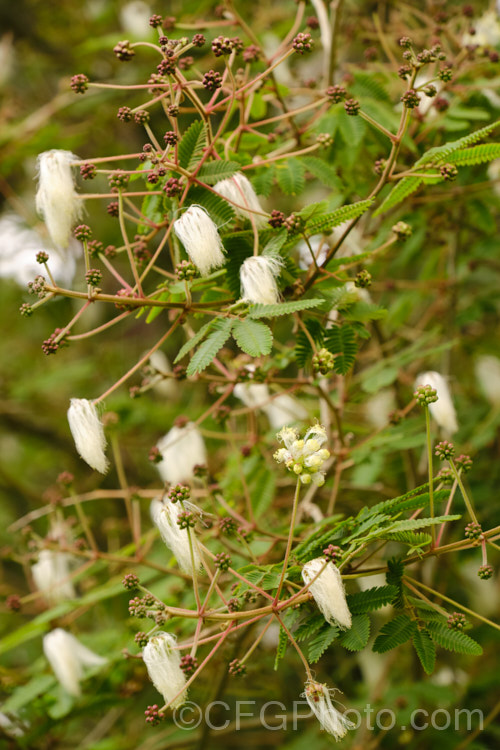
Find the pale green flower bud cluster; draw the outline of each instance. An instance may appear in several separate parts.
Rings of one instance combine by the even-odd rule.
[[[327,449],[322,447],[327,440],[325,428],[318,424],[308,429],[303,439],[299,439],[299,433],[295,428],[285,427],[277,434],[278,439],[286,446],[277,450],[273,457],[279,463],[285,463],[286,467],[300,478],[301,483],[306,485],[312,483],[318,486],[322,486],[326,480],[321,468],[326,460],[330,457],[330,453]]]

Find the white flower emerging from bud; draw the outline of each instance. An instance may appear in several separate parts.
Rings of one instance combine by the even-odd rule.
[[[475,367],[475,372],[481,388],[488,401],[494,406],[500,406],[500,359],[491,355],[483,355],[476,360]]]
[[[326,562],[325,558],[315,558],[304,565],[302,572],[302,577],[306,585],[310,584],[309,589],[318,607],[328,623],[332,625],[336,624],[343,629],[349,629],[352,624],[352,617],[346,601],[345,591],[339,569],[331,562]],[[313,581],[321,570],[319,576]]]
[[[45,549],[40,551],[39,558],[37,562],[33,564],[31,570],[36,588],[43,593],[44,599],[51,605],[67,599],[73,599],[77,597],[70,576],[70,564],[71,557],[64,553]]]
[[[186,682],[186,678],[180,666],[181,660],[180,652],[175,649],[176,639],[172,634],[164,632],[157,632],[149,641],[143,650],[142,656],[150,678],[158,692],[163,696],[165,703],[174,709],[183,704],[187,696],[187,692],[184,688]]]
[[[264,213],[256,193],[252,185],[245,175],[241,173],[237,173],[230,178],[217,182],[214,186],[214,190],[224,198],[231,202],[233,208],[237,216],[243,218],[249,218],[253,217],[257,228],[261,228],[267,224],[266,216],[261,215]]]
[[[282,261],[274,257],[260,256],[253,256],[246,259],[243,263],[240,269],[241,292],[243,300],[253,303],[258,303],[268,305],[277,303],[279,300],[279,294],[276,279],[280,272],[282,265]]]
[[[162,456],[162,460],[157,466],[162,480],[175,485],[182,482],[191,480],[194,476],[194,468],[198,465],[204,465],[208,462],[204,440],[196,425],[189,421],[183,428],[175,426],[162,438],[158,441],[157,446]]]
[[[289,470],[295,473],[303,484],[308,484],[312,483],[318,486],[322,486],[325,480],[324,473],[320,471],[323,464],[330,456],[330,452],[321,446],[327,441],[325,428],[318,424],[308,429],[303,439],[299,439],[299,432],[294,428],[284,427],[276,436],[286,447],[278,450],[274,455],[275,460],[279,463],[283,462]]]
[[[191,260],[197,267],[202,275],[206,276],[213,270],[222,266],[225,261],[222,243],[217,227],[208,214],[201,206],[193,205],[188,208],[179,219],[175,220],[173,226],[175,233],[183,244]]]
[[[57,628],[43,637],[43,649],[52,669],[63,688],[70,694],[77,697],[81,694],[80,683],[84,675],[83,667],[97,667],[103,665],[108,661],[81,644],[76,637],[61,628]]]
[[[192,574],[194,565],[194,571],[200,570],[201,562],[197,540],[192,529],[180,528],[178,522],[179,514],[184,510],[180,502],[174,503],[167,499],[164,502],[155,498],[150,505],[151,518],[159,530],[163,541],[172,552],[182,570],[187,573]]]
[[[438,401],[430,404],[429,409],[432,416],[436,422],[446,433],[451,434],[455,433],[458,429],[456,414],[449,389],[446,380],[438,372],[432,371],[428,371],[417,376],[417,378],[415,382],[416,386],[423,385],[430,385],[437,393]]]
[[[39,170],[39,184],[36,196],[36,209],[43,217],[50,235],[55,245],[66,248],[69,243],[72,226],[82,213],[82,203],[75,189],[74,180],[70,164],[74,160],[78,158],[70,152],[62,150],[52,150],[41,153],[38,158]]]
[[[108,468],[108,462],[105,455],[106,441],[103,427],[94,404],[86,399],[71,398],[70,407],[67,414],[70,428],[79,455],[94,469],[104,474]]]
[[[330,690],[326,685],[313,681],[308,681],[305,686],[305,691],[304,695],[311,709],[314,713],[319,721],[322,728],[329,733],[338,741],[344,737],[349,729],[355,728],[355,725],[342,714],[333,706],[331,694],[335,693],[334,689]]]

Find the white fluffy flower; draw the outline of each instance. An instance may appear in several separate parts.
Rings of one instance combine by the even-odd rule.
[[[43,593],[44,597],[49,604],[53,604],[68,599],[74,599],[76,595],[70,576],[70,556],[62,552],[45,549],[40,551],[39,557],[37,562],[33,564],[31,570],[36,588]]]
[[[322,447],[327,440],[326,431],[321,425],[317,424],[307,430],[303,439],[299,439],[299,432],[294,428],[284,427],[276,436],[286,447],[278,450],[273,456],[278,463],[285,463],[286,467],[297,475],[303,484],[308,484],[312,483],[322,487],[325,481],[324,474],[320,470],[325,461],[330,457],[330,452]]]
[[[238,383],[235,387],[233,393],[239,399],[249,408],[262,410],[266,415],[272,429],[278,430],[285,426],[298,421],[306,419],[307,415],[307,411],[298,401],[288,394],[284,393],[272,398],[266,385],[262,383]]]
[[[470,45],[489,48],[490,47],[496,47],[500,42],[500,22],[494,10],[489,10],[473,23],[475,34],[465,34],[462,38],[462,46]]]
[[[194,468],[198,465],[204,465],[208,462],[204,440],[196,425],[189,421],[183,428],[175,426],[162,438],[158,441],[157,446],[162,456],[162,460],[157,466],[162,480],[175,485],[182,482],[191,480],[194,476]]]
[[[230,178],[217,182],[214,186],[214,190],[230,202],[237,216],[243,218],[249,218],[253,217],[257,228],[261,228],[267,224],[266,216],[261,215],[264,213],[256,193],[252,185],[245,175],[241,173],[237,173]]]
[[[202,275],[206,276],[213,270],[222,266],[225,261],[222,243],[217,227],[208,214],[202,207],[192,204],[173,225],[174,231],[183,244],[191,260],[197,267]]]
[[[84,675],[84,667],[95,667],[103,665],[108,661],[81,644],[75,636],[61,628],[56,628],[43,637],[43,649],[52,669],[63,688],[70,694],[77,697],[81,694],[80,683]]]
[[[171,365],[167,357],[162,350],[157,350],[149,357],[149,366],[152,371],[150,379],[150,383],[154,391],[161,397],[166,398],[174,397],[177,393],[177,383],[174,377],[168,377],[172,372]]]
[[[244,261],[240,269],[241,293],[244,300],[253,303],[258,303],[268,305],[277,303],[279,300],[279,294],[276,279],[280,272],[282,263],[279,259],[265,256],[251,256]]]
[[[55,245],[64,248],[68,247],[72,226],[82,213],[82,203],[75,189],[74,180],[70,163],[78,157],[67,151],[54,149],[40,154],[38,158],[39,170],[39,184],[36,196],[36,209],[43,217],[50,235]]]
[[[193,561],[195,571],[200,569],[201,563],[197,541],[194,532],[190,529],[181,529],[178,524],[178,518],[183,509],[179,502],[174,503],[167,499],[163,502],[155,498],[150,505],[151,518],[159,530],[163,541],[172,552],[182,570],[187,573],[193,573]],[[193,556],[191,558],[190,538]]]
[[[329,689],[326,685],[311,680],[306,683],[304,695],[311,709],[314,713],[319,721],[322,728],[329,733],[334,736],[337,741],[344,737],[349,729],[353,729],[355,725],[336,709],[333,705],[331,695],[335,691]]]
[[[331,562],[326,563],[325,558],[315,558],[305,564],[302,570],[302,576],[306,585],[310,583],[309,590],[322,614],[331,625],[337,624],[344,629],[349,629],[352,624],[351,614],[347,605],[344,587],[340,573],[337,567]],[[318,577],[311,583],[320,570],[323,570]]]
[[[489,402],[494,406],[500,406],[500,359],[492,355],[483,355],[476,360],[475,367],[475,373],[481,388]]]
[[[151,27],[149,23],[149,19],[152,13],[150,6],[141,0],[133,0],[120,7],[120,22],[123,29],[128,33],[139,39],[148,38],[151,34]]]
[[[418,375],[415,382],[416,386],[423,385],[429,385],[437,392],[438,400],[428,406],[432,416],[438,425],[447,433],[451,435],[457,431],[458,427],[456,415],[448,385],[442,375],[435,371],[429,371]]]
[[[93,468],[102,473],[107,472],[108,462],[105,455],[106,441],[103,427],[94,404],[86,399],[71,398],[70,407],[67,414],[70,428],[79,455]]]
[[[170,705],[174,709],[180,706],[185,701],[187,694],[185,688],[186,678],[180,666],[181,660],[180,652],[175,649],[176,639],[172,634],[165,632],[157,632],[149,641],[143,650],[142,656],[150,678],[158,692],[163,696],[165,703]]]

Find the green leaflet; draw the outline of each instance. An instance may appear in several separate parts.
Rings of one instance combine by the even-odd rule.
[[[298,195],[303,191],[305,184],[305,167],[299,159],[290,158],[284,164],[280,162],[276,169],[276,174],[277,182],[282,192],[288,195]]]
[[[368,199],[351,204],[343,206],[330,213],[317,217],[312,217],[306,224],[306,231],[308,235],[312,235],[328,231],[337,226],[349,220],[359,217],[372,206],[374,199]]]
[[[483,650],[479,643],[463,632],[453,630],[449,628],[445,622],[428,622],[427,627],[433,641],[442,647],[448,650],[463,654],[472,655],[481,655]]]
[[[198,178],[207,185],[213,185],[220,181],[231,177],[240,170],[241,165],[237,162],[233,161],[218,160],[204,163],[197,175]]]
[[[302,162],[310,173],[319,180],[324,186],[340,190],[343,188],[342,182],[338,176],[335,168],[321,158],[310,156],[303,157]]]
[[[449,162],[457,166],[466,166],[479,164],[491,161],[500,157],[500,143],[490,143],[488,144],[483,144],[464,149],[460,149],[454,152],[449,158]]]
[[[255,304],[250,307],[248,317],[254,319],[269,317],[276,317],[303,310],[319,306],[323,303],[323,299],[316,299],[305,299],[280,303],[272,305]]]
[[[373,645],[373,651],[377,653],[384,653],[404,643],[413,637],[417,629],[416,623],[405,615],[399,615],[384,625],[381,629]]]
[[[182,168],[190,170],[194,169],[197,163],[201,158],[203,154],[203,150],[206,145],[206,133],[204,125],[200,119],[191,124],[184,134],[178,145],[178,154],[179,164]]]
[[[331,644],[339,635],[339,629],[334,625],[325,625],[311,640],[308,644],[308,660],[312,663],[316,663]]]
[[[217,353],[222,347],[230,336],[233,320],[227,319],[219,319],[214,323],[212,331],[193,356],[187,368],[187,375],[191,376],[202,371],[210,365]]]
[[[354,329],[348,323],[341,326],[333,326],[327,330],[324,343],[327,349],[332,353],[337,355],[334,361],[334,371],[339,374],[344,375],[350,370],[355,361],[357,350],[356,335]]]
[[[176,364],[193,348],[204,338],[206,334],[213,326],[215,322],[214,320],[210,320],[209,322],[205,324],[196,332],[194,336],[185,343],[181,348],[174,361],[174,364]]]
[[[421,630],[417,629],[412,639],[413,645],[424,670],[428,675],[432,674],[434,669],[436,654],[435,646],[427,630]]]
[[[273,337],[270,328],[263,323],[249,319],[237,320],[233,322],[232,329],[232,334],[239,347],[246,353],[251,356],[256,357],[269,354],[272,348]]]
[[[352,627],[341,635],[340,642],[343,647],[351,651],[361,651],[367,644],[370,634],[370,620],[367,614],[359,614],[352,617]]]
[[[394,598],[398,592],[397,586],[387,585],[376,587],[359,592],[347,595],[347,602],[349,609],[353,615],[357,614],[361,614],[378,609],[385,605],[389,604]]]

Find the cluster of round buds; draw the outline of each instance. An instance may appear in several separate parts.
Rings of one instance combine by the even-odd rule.
[[[482,565],[478,570],[478,574],[479,578],[483,580],[487,580],[491,578],[493,576],[494,570],[492,565],[486,564],[487,565]]]
[[[204,74],[202,81],[204,88],[211,92],[213,92],[220,88],[222,84],[222,76],[220,73],[213,70],[209,70],[208,72]]]
[[[159,708],[157,704],[153,704],[155,705],[148,706],[145,712],[145,717],[146,723],[152,726],[157,726],[163,721],[165,717],[164,713],[161,713]]]
[[[418,93],[414,88],[410,88],[402,95],[400,99],[404,105],[408,109],[412,109],[418,107],[420,100]]]
[[[89,78],[84,74],[75,74],[71,79],[70,86],[73,91],[78,94],[84,94],[88,90],[89,82]]]
[[[481,540],[483,532],[480,524],[476,522],[471,522],[465,526],[465,537],[473,541],[478,542]]]
[[[235,534],[237,530],[237,525],[233,518],[227,516],[220,519],[219,522],[219,528],[221,532],[230,536]]]
[[[94,269],[92,268],[85,272],[85,277],[87,284],[93,287],[98,287],[102,279],[102,272],[98,269]]]
[[[237,530],[238,535],[245,541],[247,542],[251,541],[253,534],[252,529],[248,527],[243,526],[239,526]]]
[[[296,234],[301,232],[304,228],[304,221],[301,217],[294,213],[292,213],[284,220],[284,224],[289,234]]]
[[[216,423],[221,424],[225,424],[230,416],[232,411],[230,407],[224,404],[219,405],[213,412],[212,417]]]
[[[323,148],[327,148],[331,146],[333,143],[333,136],[327,133],[319,133],[316,138],[316,142],[322,146]]]
[[[243,54],[243,60],[247,63],[257,62],[260,58],[261,54],[259,47],[256,45],[250,45],[244,49]]]
[[[134,112],[134,121],[140,125],[144,125],[149,122],[150,118],[150,112],[147,110],[141,109]]]
[[[457,458],[455,460],[455,464],[457,469],[461,469],[466,474],[472,467],[473,463],[471,457],[466,454],[462,454]]]
[[[246,665],[244,665],[239,659],[235,659],[230,662],[228,669],[230,675],[235,676],[245,676],[247,670]]]
[[[455,612],[449,616],[447,620],[447,627],[453,630],[462,631],[466,627],[468,623],[466,617],[461,613]]]
[[[305,22],[307,27],[313,30],[317,30],[319,27],[319,21],[317,17],[315,16],[310,16],[306,18]]]
[[[435,455],[441,460],[446,460],[452,458],[454,454],[455,450],[453,445],[451,442],[444,440],[446,441],[442,441],[435,446]]]
[[[445,164],[440,167],[440,173],[443,178],[448,181],[454,181],[458,175],[458,170],[456,166],[452,164]]]
[[[74,232],[74,237],[78,240],[83,242],[84,241],[90,239],[92,235],[92,231],[88,225],[82,224],[75,227]]]
[[[188,70],[194,63],[194,58],[191,56],[184,56],[178,60],[178,66],[180,70]]]
[[[212,42],[211,47],[215,57],[219,57],[223,55],[230,55],[233,50],[235,46],[232,39],[225,37],[221,35],[215,38]]]
[[[215,555],[214,559],[214,563],[215,567],[223,572],[228,570],[231,564],[231,558],[226,552],[222,552]]]
[[[163,189],[167,196],[171,198],[179,195],[182,191],[182,185],[178,178],[172,177],[165,182]]]
[[[166,145],[168,146],[172,146],[176,144],[179,140],[179,138],[178,134],[173,131],[167,131],[164,135],[164,140]]]
[[[412,72],[412,68],[409,64],[404,64],[399,67],[397,72],[398,76],[399,77],[403,80],[407,80],[410,76]]]
[[[429,84],[423,88],[423,92],[427,97],[432,98],[436,96],[437,95],[437,91],[436,87],[432,84]]]
[[[109,175],[108,179],[111,189],[123,189],[127,187],[130,177],[131,176],[122,170],[117,170],[110,175]]]
[[[180,667],[187,677],[191,676],[195,672],[198,667],[198,662],[197,658],[189,655],[184,655],[180,661]]]
[[[43,352],[47,355],[54,354],[61,348],[68,345],[67,335],[60,336],[64,329],[56,328],[54,332],[45,340],[43,342],[41,347]]]
[[[6,599],[5,604],[7,609],[12,612],[17,612],[21,610],[22,604],[20,596],[16,594],[10,594]]]
[[[106,208],[108,215],[109,215],[116,218],[119,216],[119,204],[117,201],[113,201],[108,204]]]
[[[412,229],[406,222],[400,221],[393,225],[392,230],[396,235],[399,240],[403,241],[409,238],[412,234]]]
[[[135,53],[131,46],[130,40],[124,40],[117,43],[113,49],[113,51],[117,58],[121,61],[130,61],[134,57]]]
[[[128,611],[130,615],[142,619],[147,617],[148,606],[145,602],[141,597],[135,597],[129,601]]]
[[[197,267],[191,262],[186,260],[182,260],[176,267],[175,270],[178,280],[184,280],[189,281],[196,277],[198,273]]]
[[[89,162],[84,163],[86,164],[81,165],[80,170],[80,176],[85,180],[95,179],[97,172],[96,166]]]
[[[279,228],[283,226],[286,218],[284,212],[274,209],[271,212],[271,217],[268,221],[269,225],[274,228]]]
[[[126,590],[132,590],[137,588],[139,584],[139,579],[137,575],[132,573],[127,573],[122,580],[122,584]]]
[[[40,275],[37,275],[34,280],[27,284],[29,294],[36,294],[39,298],[43,298],[45,294],[45,287],[46,281],[44,277]]]
[[[149,19],[149,25],[153,28],[157,28],[161,26],[163,22],[163,20],[162,16],[157,14],[153,14]]]
[[[163,59],[158,63],[157,68],[158,73],[162,76],[172,75],[175,73],[176,67],[177,58],[173,54],[172,50],[168,50],[171,54]]]
[[[445,67],[441,68],[438,74],[439,79],[444,82],[448,82],[452,80],[453,74],[453,70],[449,67]]]
[[[442,468],[436,476],[436,480],[444,484],[451,484],[454,479],[453,472],[448,468]]]
[[[350,98],[344,101],[344,108],[348,116],[358,116],[360,109],[360,105],[359,101],[358,101],[353,98]]]
[[[163,457],[158,447],[155,444],[150,450],[148,456],[148,460],[153,463],[160,463],[163,459]]]
[[[196,520],[194,515],[191,511],[187,510],[183,510],[178,513],[177,519],[177,524],[179,528],[185,530],[190,528],[194,528],[196,524]]]
[[[436,110],[440,112],[444,112],[445,111],[449,108],[450,104],[448,100],[445,98],[439,96],[434,99],[433,105]]]
[[[168,498],[172,503],[188,501],[190,497],[190,487],[178,484],[173,487],[171,487],[168,493]]]
[[[117,297],[125,297],[129,298],[130,297],[137,298],[138,296],[137,292],[132,292],[130,288],[123,288],[118,290],[116,294]],[[130,310],[137,309],[132,305],[128,304],[125,302],[122,304],[118,302],[115,302],[115,307],[120,310]]]
[[[69,487],[73,484],[74,480],[74,476],[71,472],[67,471],[62,471],[57,477],[57,482],[65,488]]]
[[[301,32],[293,39],[292,44],[293,49],[299,54],[303,54],[311,52],[314,46],[314,42],[311,36],[308,32]]]
[[[366,269],[362,269],[355,277],[354,282],[355,287],[360,288],[364,288],[369,287],[372,283],[372,276]]]
[[[427,406],[430,404],[438,401],[437,391],[429,385],[419,385],[414,393],[414,397],[417,403],[421,406]]]
[[[20,306],[19,311],[22,317],[29,317],[33,314],[33,310],[32,306],[27,303],[24,303]]]
[[[39,264],[43,264],[47,263],[49,259],[49,254],[45,251],[39,251],[36,255],[36,260]]]
[[[195,33],[192,38],[191,43],[194,47],[201,47],[205,45],[206,39],[204,35],[200,33]]]
[[[123,106],[118,109],[117,116],[117,118],[124,122],[128,122],[132,120],[133,114],[131,108],[127,106]]]
[[[347,92],[345,87],[338,85],[333,85],[326,88],[325,94],[329,100],[333,103],[338,103],[345,100],[347,96]]]
[[[227,603],[227,608],[229,612],[236,612],[240,610],[242,606],[242,603],[238,598],[234,597],[230,599],[229,599]]]
[[[412,46],[412,42],[413,43],[411,38],[407,36],[404,36],[399,39],[399,44],[402,48],[407,49],[408,49]]]
[[[135,642],[140,648],[144,648],[147,644],[149,639],[148,638],[147,634],[143,631],[138,631],[134,637]]]
[[[277,435],[278,439],[286,446],[278,450],[273,456],[278,463],[284,463],[288,469],[298,476],[302,484],[310,484],[311,482],[317,486],[322,486],[325,480],[324,475],[320,470],[325,461],[329,458],[330,452],[322,447],[327,440],[325,428],[318,424],[308,429],[303,439],[299,439],[299,433],[295,428],[284,427]]]
[[[319,373],[323,375],[327,375],[333,369],[334,365],[334,356],[327,348],[322,348],[312,356],[312,368],[315,373]]]
[[[379,159],[375,161],[374,166],[374,171],[377,175],[381,175],[384,171],[387,165],[387,160],[385,159]]]
[[[342,553],[341,549],[338,545],[329,544],[323,551],[323,555],[327,561],[332,562],[334,565],[338,561]]]

